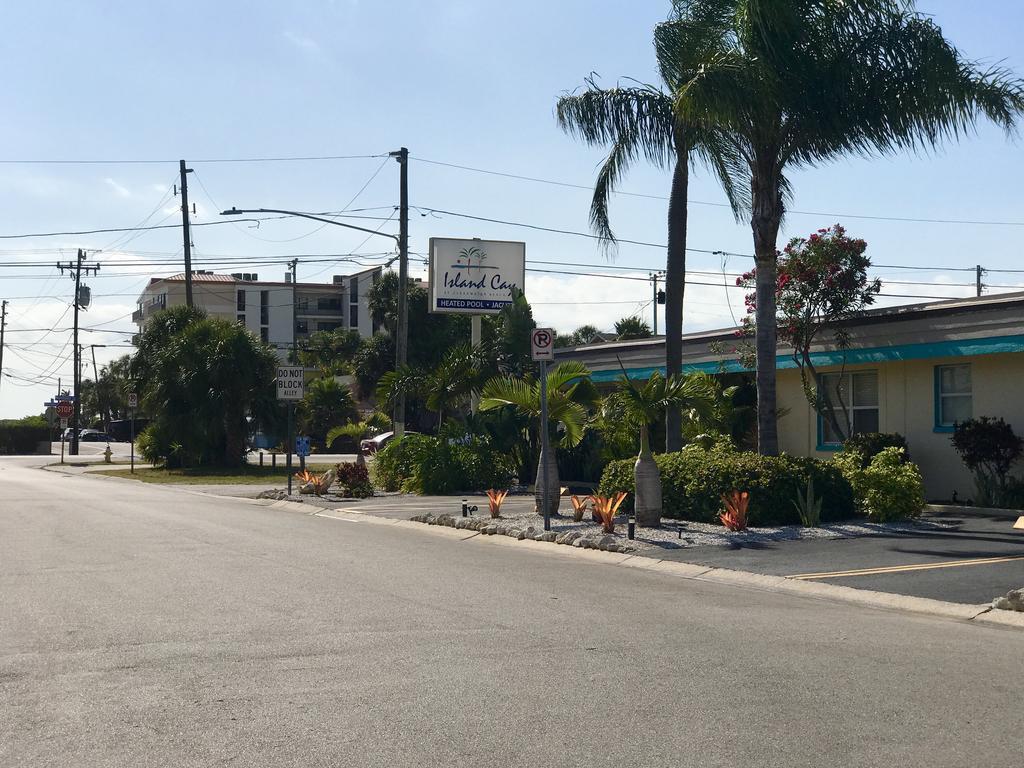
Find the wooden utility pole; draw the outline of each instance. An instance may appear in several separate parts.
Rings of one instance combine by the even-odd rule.
[[[182,159],[179,164],[182,205],[183,246],[185,273],[186,305],[191,308],[193,304],[193,293],[191,259],[191,241],[187,181],[187,174],[193,171],[186,167],[186,162]]]
[[[408,330],[408,215],[409,211],[408,188],[408,149],[402,146],[397,153],[392,153],[400,166],[399,241],[399,285],[396,354],[396,370],[400,370],[407,364]],[[404,394],[400,394],[397,399],[394,417],[394,433],[399,437],[404,434],[405,426],[406,404]]]
[[[79,311],[82,306],[82,294],[81,275],[83,271],[96,273],[101,268],[99,264],[87,266],[82,265],[86,258],[86,252],[82,249],[78,249],[75,264],[58,264],[57,266],[61,273],[66,269],[74,272],[75,288],[73,300],[73,360],[74,364],[73,381],[74,408],[71,422],[72,434],[71,438],[70,455],[78,455],[79,439],[81,366],[81,349],[79,345]]]
[[[6,320],[6,309],[8,304],[8,300],[3,300],[0,306],[0,385],[2,385],[3,363],[4,343],[4,339]]]

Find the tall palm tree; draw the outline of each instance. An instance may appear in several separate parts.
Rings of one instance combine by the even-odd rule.
[[[634,467],[635,491],[635,511],[637,523],[644,527],[657,527],[661,525],[662,503],[662,488],[659,470],[650,449],[649,428],[669,407],[695,412],[701,420],[709,420],[715,412],[720,391],[712,377],[699,373],[681,377],[673,376],[665,377],[656,371],[642,385],[632,381],[624,369],[616,391],[609,395],[605,402],[606,414],[622,421],[639,430],[640,450]]]
[[[655,37],[659,60],[685,58],[696,52],[687,20],[693,17],[714,28],[723,48],[703,51],[701,64],[675,91],[674,109],[678,118],[710,130],[716,128],[726,132],[735,184],[731,196],[737,216],[749,211],[754,243],[757,342],[758,450],[764,454],[777,454],[775,304],[777,239],[790,189],[785,170],[815,165],[850,153],[864,155],[931,148],[971,130],[982,116],[1010,130],[1024,108],[1024,84],[1004,68],[982,68],[962,56],[931,19],[915,12],[913,0],[853,0],[845,3],[820,0],[675,0],[676,17],[656,27]]]
[[[617,242],[610,223],[609,201],[628,168],[640,158],[660,167],[673,170],[669,201],[665,288],[665,346],[666,376],[680,375],[682,367],[682,331],[686,265],[687,205],[690,163],[701,160],[714,169],[729,196],[732,188],[731,162],[716,130],[686,119],[673,111],[674,95],[680,86],[694,78],[700,64],[720,48],[719,28],[698,17],[683,17],[677,9],[672,18],[686,32],[690,45],[669,51],[657,50],[657,63],[666,90],[649,85],[600,89],[593,76],[587,78],[584,92],[563,95],[557,102],[556,117],[563,130],[594,146],[611,148],[597,176],[590,211],[591,225],[612,255]],[[666,451],[674,451],[682,448],[680,411],[672,406],[666,412]]]
[[[424,369],[408,366],[386,373],[379,381],[376,395],[379,402],[393,404],[399,396],[422,397],[427,407],[438,414],[438,429],[443,425],[445,416],[460,404],[469,401],[471,395],[480,390],[480,369],[483,363],[480,351],[467,344],[461,344],[449,349],[439,363],[434,368]]]
[[[579,361],[566,361],[551,368],[547,374],[548,425],[539,424],[541,410],[540,381],[531,375],[519,376],[497,376],[485,383],[481,393],[480,410],[485,411],[508,407],[536,422],[538,430],[548,428],[552,450],[548,453],[540,451],[535,486],[538,513],[543,514],[545,503],[551,515],[558,514],[559,499],[559,477],[554,448],[558,442],[570,447],[579,443],[586,428],[590,409],[596,407],[599,397],[590,377],[590,370]],[[544,484],[544,467],[546,463],[548,484]]]

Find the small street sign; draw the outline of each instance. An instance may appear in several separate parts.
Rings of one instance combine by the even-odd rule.
[[[531,334],[531,352],[532,360],[537,361],[552,361],[554,358],[554,343],[555,333],[554,329],[546,328],[535,328]]]
[[[44,408],[56,408],[57,404],[58,403],[52,400],[44,403]]]
[[[54,401],[59,401],[74,402],[74,396],[70,395],[58,395],[53,398]]]
[[[70,418],[74,413],[74,407],[73,403],[66,401],[61,401],[56,405],[55,409],[58,416],[64,421]]]
[[[305,457],[310,455],[311,442],[309,436],[297,436],[295,439],[295,454],[300,457]]]
[[[69,419],[67,418],[61,418],[60,421],[60,427],[62,430],[66,430],[68,428],[69,424]]]
[[[302,400],[304,393],[304,370],[302,366],[277,366],[276,395],[278,400]]]
[[[127,399],[128,407],[132,409],[137,408],[138,404],[138,393],[132,392],[127,394]]]

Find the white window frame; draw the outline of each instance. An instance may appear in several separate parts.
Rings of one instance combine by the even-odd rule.
[[[881,404],[880,389],[881,377],[878,369],[867,369],[841,372],[823,372],[818,374],[818,386],[820,391],[828,377],[843,377],[847,388],[844,392],[847,402],[841,407],[834,405],[833,410],[846,410],[852,434],[855,411],[877,411],[878,430],[881,430]],[[852,404],[853,390],[853,377],[865,374],[874,374],[876,383],[876,404],[863,406]],[[826,442],[825,437],[825,418],[820,412],[816,410],[817,421],[818,449],[832,450],[841,448],[841,442]]]

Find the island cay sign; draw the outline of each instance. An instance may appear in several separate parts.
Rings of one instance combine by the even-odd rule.
[[[525,283],[525,243],[508,241],[487,241],[474,239],[431,238],[429,245],[430,262],[429,275],[430,310],[437,313],[480,314],[496,314],[513,302],[513,291],[523,291]]]

